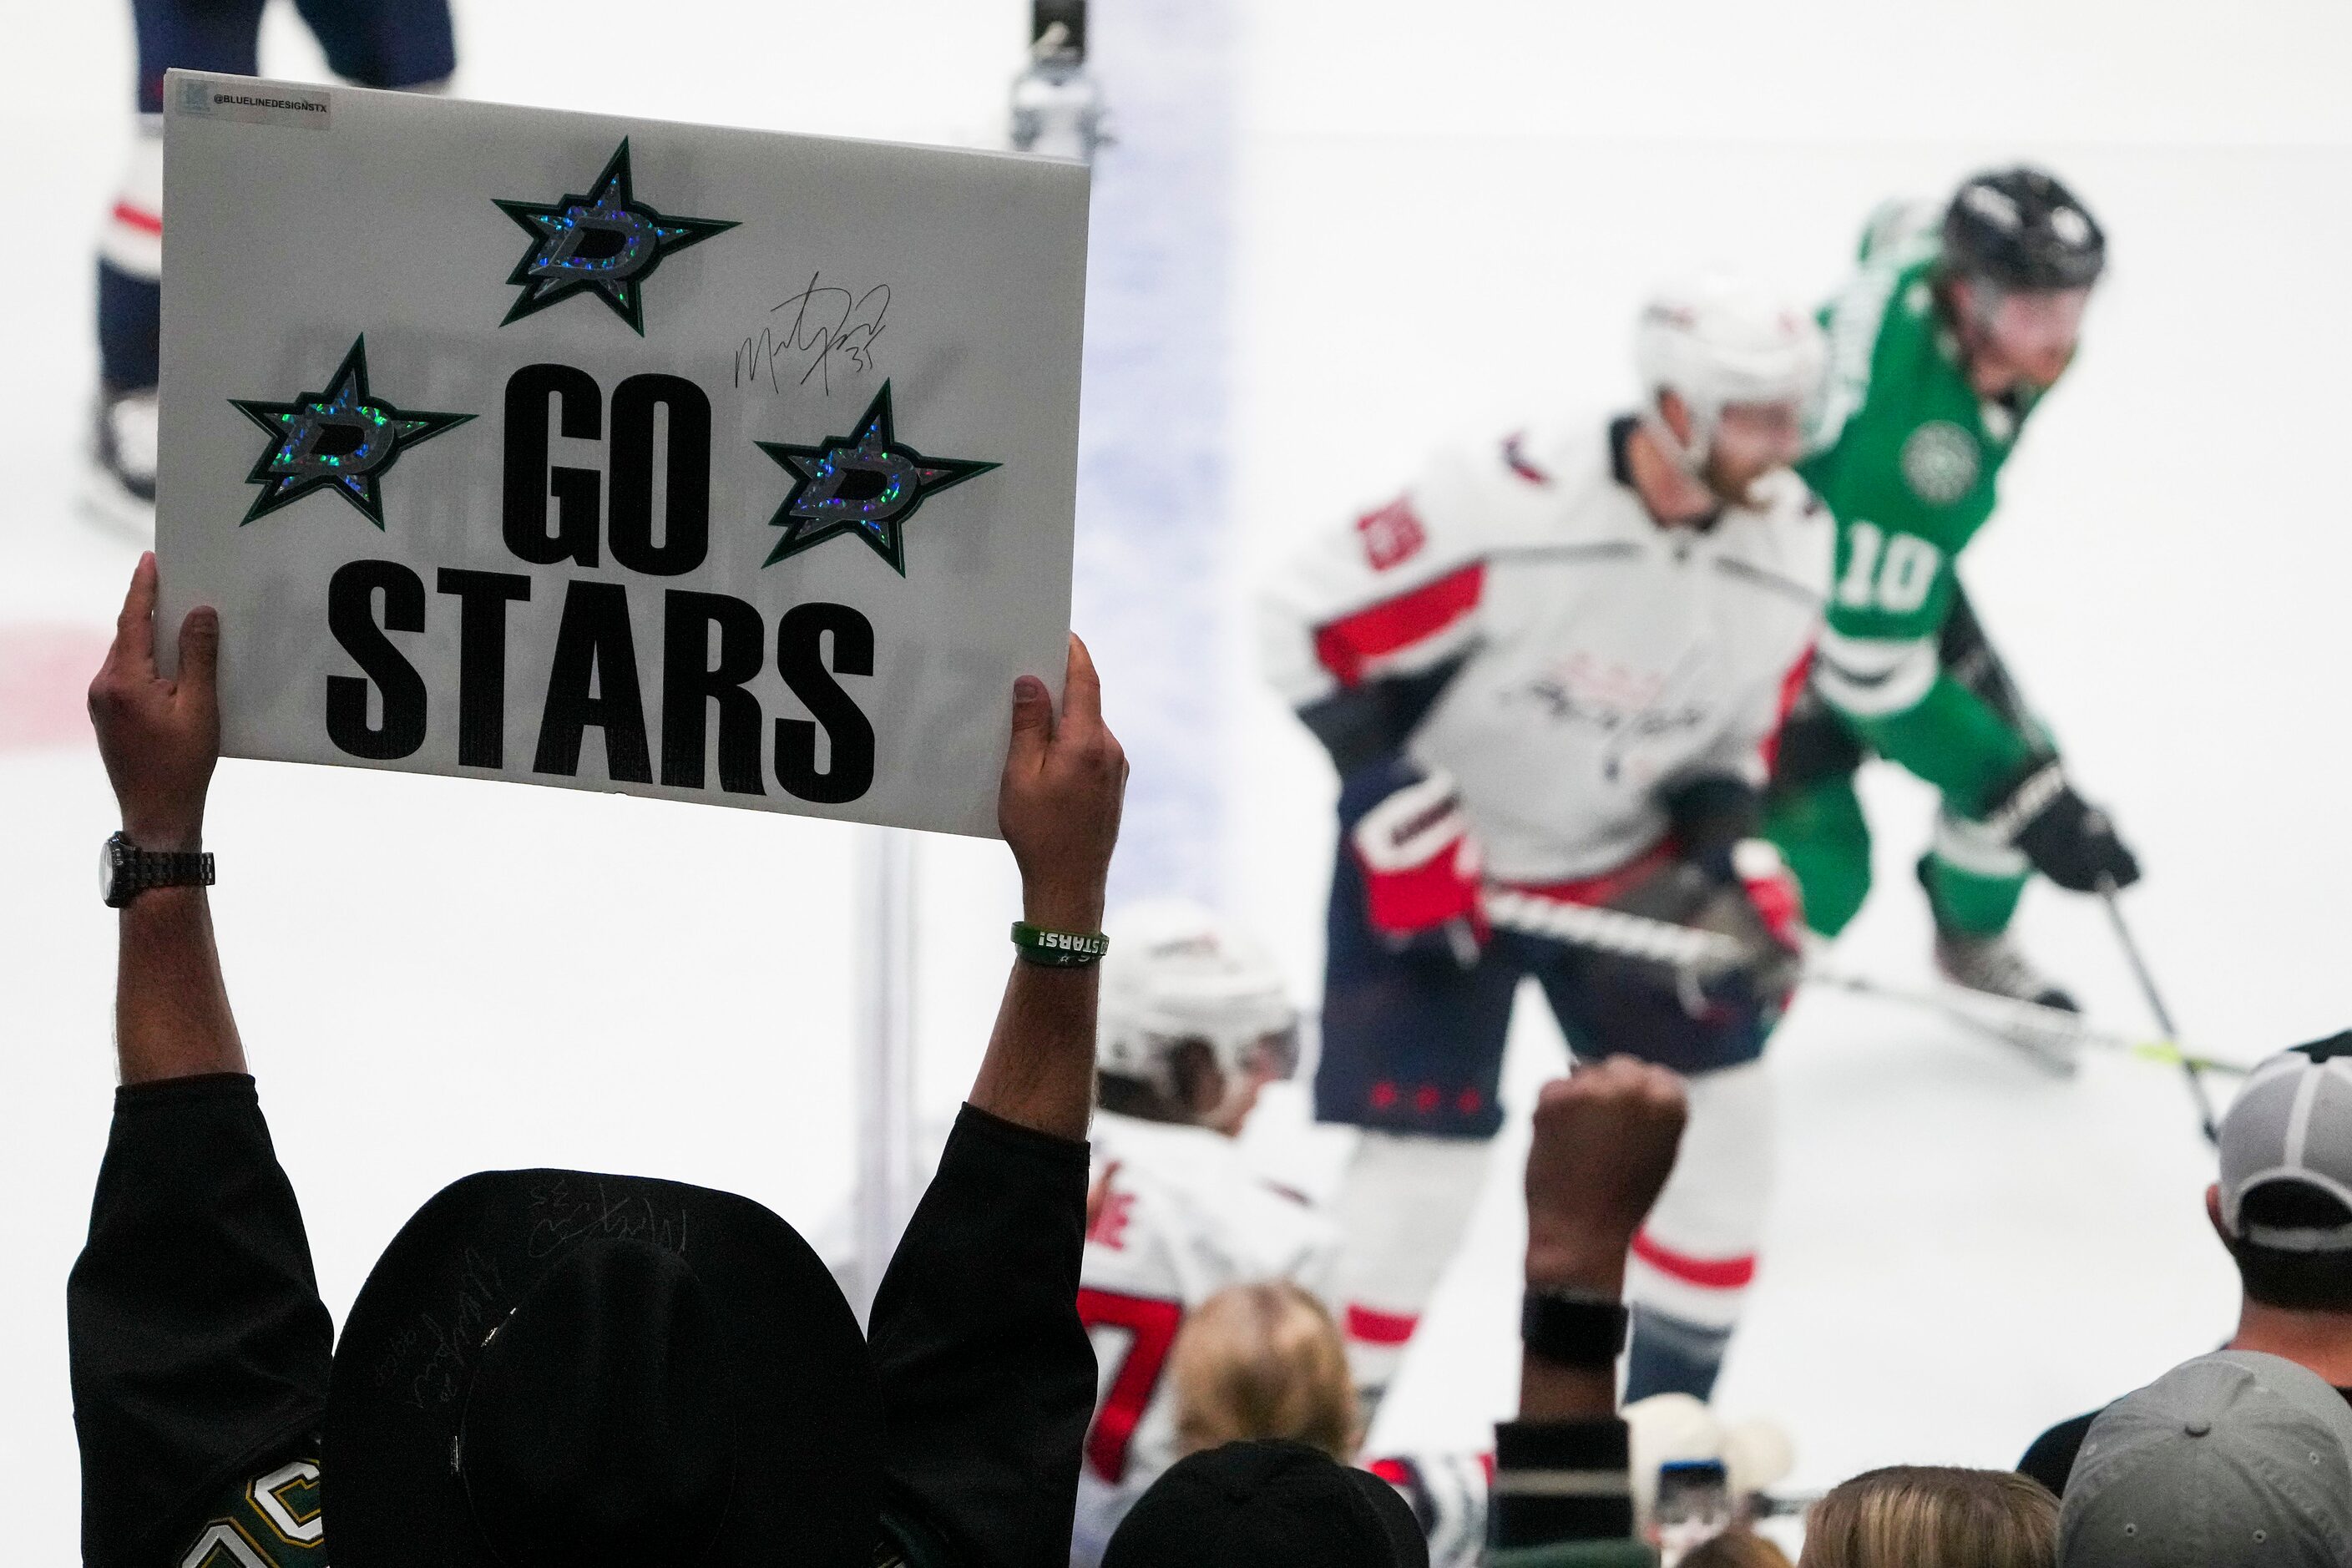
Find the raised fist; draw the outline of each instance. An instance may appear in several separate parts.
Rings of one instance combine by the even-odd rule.
[[[1542,1088],[1534,1113],[1532,1142],[1526,1172],[1528,1215],[1527,1282],[1530,1288],[1585,1289],[1612,1296],[1621,1290],[1626,1253],[1672,1171],[1688,1110],[1682,1079],[1665,1068],[1622,1054],[1583,1068]]]

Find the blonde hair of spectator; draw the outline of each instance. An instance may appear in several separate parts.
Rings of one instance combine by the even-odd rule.
[[[1681,1557],[1679,1568],[1792,1568],[1790,1560],[1775,1542],[1747,1529],[1734,1529],[1700,1544]]]
[[[1308,1443],[1344,1463],[1350,1461],[1362,1435],[1358,1402],[1349,1374],[1343,1339],[1327,1310],[1311,1294],[1286,1280],[1234,1285],[1218,1292],[1188,1315],[1171,1352],[1170,1374],[1175,1393],[1179,1454],[1190,1454],[1243,1439],[1286,1438]]]
[[[1906,1466],[1878,1469],[1853,1478],[1831,1490],[1810,1512],[1799,1568],[2055,1568],[2059,1501],[2039,1483],[2014,1472],[1951,1468]]]

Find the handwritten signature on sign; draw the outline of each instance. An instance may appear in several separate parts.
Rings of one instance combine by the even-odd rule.
[[[822,284],[820,273],[813,272],[807,286],[770,310],[777,320],[746,339],[736,351],[733,377],[738,387],[756,383],[764,376],[773,390],[783,391],[782,376],[798,370],[795,386],[803,386],[814,377],[829,395],[832,375],[868,373],[875,367],[874,350],[884,331],[893,292],[887,284],[877,284],[859,294],[847,288]]]

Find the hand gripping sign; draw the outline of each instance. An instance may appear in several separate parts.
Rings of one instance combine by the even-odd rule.
[[[230,755],[497,778],[992,836],[1012,681],[1029,672],[1058,690],[1067,629],[1087,184],[1082,166],[1046,160],[735,131],[177,72],[169,80],[159,538],[166,625],[199,602],[222,610],[224,751]]]

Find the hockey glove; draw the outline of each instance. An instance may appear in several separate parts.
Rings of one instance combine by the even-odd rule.
[[[1740,841],[1732,851],[1732,865],[1741,896],[1727,931],[1748,944],[1743,967],[1758,996],[1782,1003],[1801,979],[1803,922],[1801,889],[1775,847],[1765,839],[1752,838]]]
[[[1480,903],[1482,858],[1453,779],[1441,770],[1388,795],[1356,822],[1349,843],[1364,878],[1369,923],[1398,946],[1426,933],[1444,931],[1458,957],[1473,963],[1489,931]]]
[[[2137,859],[2120,840],[2105,813],[2083,799],[2067,782],[2058,761],[2046,759],[2032,767],[1986,816],[1987,824],[2026,856],[2034,868],[2058,886],[2077,892],[2098,891],[2105,885],[2124,889],[2139,879]]]
[[[1771,843],[1754,838],[1741,840],[1732,850],[1733,884],[1720,885],[1690,923],[1697,928],[1729,936],[1740,944],[1739,956],[1708,981],[1713,991],[1727,981],[1733,992],[1762,1003],[1782,1005],[1799,979],[1801,968],[1801,896],[1795,880]]]
[[[1771,844],[1760,839],[1743,839],[1733,847],[1723,868],[1688,859],[1674,860],[1612,901],[1610,906],[1623,912],[1706,931],[1735,939],[1739,950],[1729,962],[1710,965],[1695,976],[1709,997],[1717,1000],[1773,1002],[1784,997],[1797,982],[1801,962],[1801,902],[1797,884]]]

